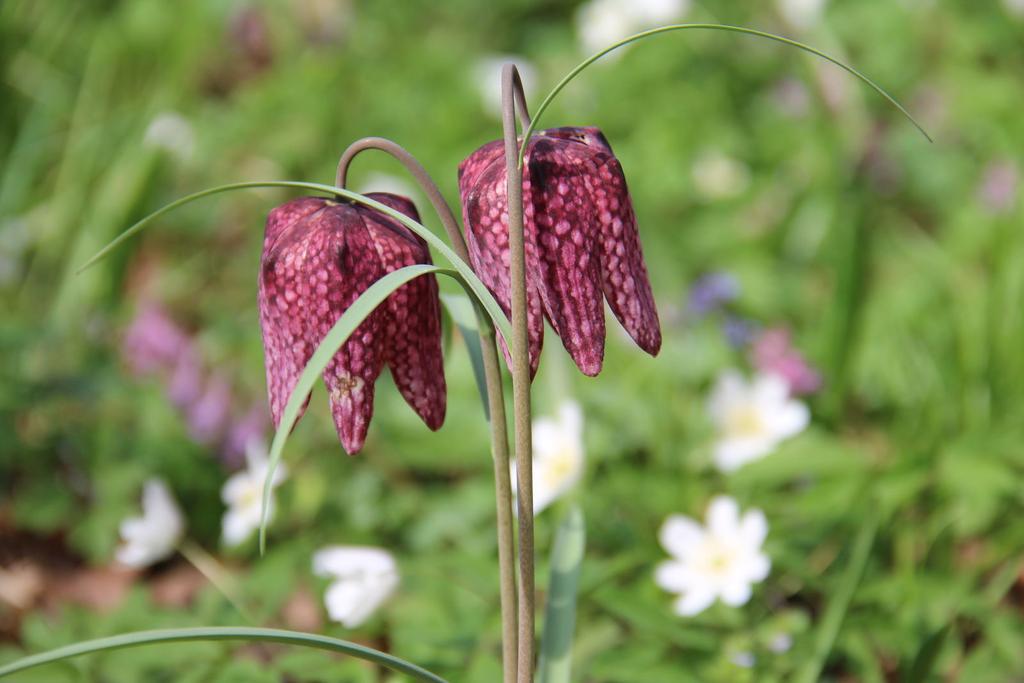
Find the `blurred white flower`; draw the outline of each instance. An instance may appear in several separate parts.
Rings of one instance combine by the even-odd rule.
[[[754,654],[748,651],[741,651],[732,655],[731,662],[737,666],[743,668],[753,668],[756,663],[756,658]]]
[[[221,491],[222,500],[228,507],[222,519],[222,535],[224,543],[229,546],[236,546],[245,541],[260,526],[264,484],[269,465],[269,461],[266,447],[262,439],[253,439],[245,447],[246,469],[235,473],[224,484]],[[271,482],[272,489],[277,488],[287,478],[287,471],[283,463],[277,467]],[[272,493],[268,506],[268,519],[272,519],[275,511],[275,499]]]
[[[662,562],[656,569],[655,580],[659,587],[678,596],[672,608],[679,616],[693,616],[703,611],[717,599],[730,606],[741,606],[750,599],[753,584],[763,581],[770,571],[771,562],[761,549],[768,530],[767,520],[760,510],[752,509],[740,517],[737,501],[727,496],[716,496],[708,507],[705,527],[687,516],[671,515],[660,528],[659,541],[672,559]]]
[[[533,424],[533,452],[534,514],[538,513],[575,486],[582,476],[584,460],[583,441],[583,421],[581,407],[575,401],[565,401],[560,405],[557,418],[545,417],[536,419]],[[516,465],[512,462],[512,484],[516,485]]]
[[[390,174],[379,172],[371,172],[365,176],[364,180],[356,191],[363,195],[372,192],[381,192],[393,194],[411,198],[416,195],[416,189],[408,182],[403,178]]]
[[[587,53],[593,53],[608,47],[632,34],[680,19],[689,9],[691,0],[591,0],[579,8],[576,18],[577,30],[582,47]],[[604,59],[612,59],[623,50],[617,50]]]
[[[793,640],[792,636],[786,633],[777,633],[771,640],[768,645],[768,649],[772,652],[778,654],[784,653],[790,650],[793,644]]]
[[[711,200],[727,199],[739,195],[748,188],[750,181],[750,172],[745,164],[718,150],[711,150],[701,153],[693,163],[692,174],[696,190],[705,198]]]
[[[119,563],[134,568],[146,567],[166,558],[174,552],[184,534],[184,518],[167,485],[160,479],[155,478],[145,481],[142,498],[143,516],[124,519],[120,526],[121,546],[117,549],[116,558]]]
[[[182,160],[188,160],[193,154],[195,147],[195,135],[191,124],[181,115],[175,112],[163,112],[154,117],[148,126],[143,137],[143,145],[153,148],[164,150]]]
[[[808,30],[820,22],[823,16],[827,0],[777,0],[777,9],[787,23],[798,30]]]
[[[347,628],[356,628],[366,621],[390,596],[399,585],[399,575],[396,562],[390,553],[380,548],[353,546],[330,546],[317,551],[313,557],[313,571],[316,575],[333,579],[325,594],[325,603],[330,619],[340,623]]]
[[[720,376],[711,394],[708,405],[709,414],[717,429],[718,436],[713,455],[716,466],[723,472],[731,472],[749,462],[770,454],[780,442],[801,432],[809,423],[809,411],[805,404],[790,398],[788,385],[783,378],[773,375],[757,375],[749,384],[738,371],[730,370]]]
[[[1024,18],[1024,0],[1003,0],[1004,7],[1008,13],[1017,18]]]
[[[533,63],[521,56],[508,54],[487,55],[479,60],[474,68],[474,81],[477,86],[485,111],[497,118],[501,118],[501,74],[505,63],[512,62],[518,69],[528,103],[535,92],[535,85],[537,81],[537,71]]]

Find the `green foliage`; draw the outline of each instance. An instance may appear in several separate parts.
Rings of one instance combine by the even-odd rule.
[[[697,31],[655,38],[585,72],[550,106],[541,125],[601,125],[626,169],[665,332],[664,348],[655,360],[638,353],[610,319],[605,370],[597,381],[577,376],[551,334],[535,388],[538,416],[554,411],[564,395],[580,401],[586,420],[587,471],[576,497],[588,522],[572,659],[573,679],[609,683],[661,681],[790,681],[810,662],[821,665],[821,680],[1005,681],[1023,677],[1020,547],[1024,547],[1024,243],[1018,179],[1003,206],[986,195],[994,168],[1021,166],[1023,23],[999,3],[907,3],[831,0],[821,23],[800,34],[783,23],[772,3],[695,3],[687,21],[720,21],[784,33],[847,60],[906,104],[936,140],[932,146],[872,91],[791,50],[758,41]],[[416,153],[454,203],[457,162],[501,131],[476,90],[475,63],[487,52],[525,53],[537,66],[533,105],[580,59],[572,6],[548,2],[353,2],[347,19],[311,18],[309,1],[172,3],[154,0],[69,3],[0,1],[0,570],[42,565],[47,592],[24,609],[0,600],[0,661],[124,631],[242,623],[238,610],[202,578],[178,600],[163,591],[187,566],[179,558],[123,580],[108,575],[121,519],[136,513],[142,481],[163,476],[186,511],[189,536],[224,562],[257,626],[309,629],[391,652],[454,681],[497,681],[500,631],[490,454],[467,340],[455,335],[446,356],[449,418],[440,432],[427,432],[384,377],[366,450],[355,459],[342,456],[320,388],[288,444],[288,468],[263,559],[254,539],[237,550],[219,547],[222,484],[228,473],[213,448],[194,442],[159,379],[133,377],[119,353],[122,332],[145,300],[160,300],[191,333],[205,361],[229,378],[239,402],[262,400],[264,388],[254,286],[265,213],[296,192],[278,187],[228,194],[172,212],[80,276],[74,272],[89,256],[133,222],[189,192],[226,183],[290,178],[329,185],[341,149],[363,135],[387,135]],[[731,272],[741,284],[738,313],[767,325],[787,325],[827,383],[811,400],[812,427],[767,458],[726,477],[710,467],[713,433],[704,407],[718,372],[747,361],[723,339],[716,317],[697,321],[685,311],[690,282],[711,269]],[[711,496],[723,492],[766,512],[772,573],[742,609],[716,605],[692,620],[676,617],[651,575],[664,556],[656,530],[669,513],[699,516]],[[190,643],[105,653],[18,675],[17,681],[378,681],[384,675],[366,663],[278,646]],[[309,556],[325,544],[385,546],[398,558],[403,582],[393,599],[362,627],[351,631],[323,620],[323,582],[312,575]],[[143,144],[151,120],[165,110],[181,113],[195,137],[190,155]],[[709,152],[723,152],[745,171],[744,182],[725,194],[708,194],[694,164]],[[231,29],[243,4],[263,14],[271,58],[261,63]],[[559,506],[537,518],[542,597]],[[391,160],[368,154],[352,168],[353,189],[378,172],[402,175]],[[112,602],[101,606],[69,588],[89,572],[99,572]],[[878,526],[853,580],[856,540],[873,518]],[[424,224],[441,235],[438,222],[418,197]]]

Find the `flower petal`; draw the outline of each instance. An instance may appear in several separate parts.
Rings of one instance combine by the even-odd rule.
[[[690,589],[693,584],[693,577],[691,572],[684,563],[676,561],[669,560],[662,562],[656,567],[654,580],[656,584],[665,591],[675,593],[683,593]]]
[[[753,548],[760,548],[766,537],[768,530],[768,526],[766,518],[763,512],[758,509],[752,509],[743,514],[740,524],[740,534],[744,543]]]
[[[460,165],[460,193],[462,197],[465,236],[473,269],[492,293],[507,316],[511,317],[510,252],[508,239],[507,184],[503,156],[494,153],[493,143],[477,151]],[[536,252],[532,220],[525,220],[524,233],[527,267],[527,319],[531,372],[531,378],[536,373],[543,341],[543,321],[540,295],[535,278],[530,276],[535,270]],[[505,340],[500,338],[501,346],[510,365],[510,357]]]
[[[259,282],[258,303],[264,348],[267,385],[271,414],[275,427],[279,426],[285,406],[297,382],[303,368],[308,361],[321,337],[312,338],[306,327],[306,311],[312,311],[328,317],[331,312],[325,296],[315,306],[313,301],[299,300],[294,286],[300,276],[299,267],[306,268],[318,277],[325,291],[334,269],[317,254],[309,254],[308,249],[298,252],[304,261],[308,253],[310,262],[296,263],[296,245],[310,238],[310,232],[318,226],[319,211],[308,213],[286,209],[295,201],[273,210],[268,218]],[[328,207],[326,200],[316,199],[321,209]],[[297,417],[302,417],[308,403],[308,396]],[[319,245],[326,239],[321,233],[315,242]],[[296,216],[293,223],[284,225],[286,218]]]
[[[659,352],[662,342],[659,319],[642,251],[636,220],[621,164],[612,156],[598,171],[593,190],[600,227],[602,280],[604,293],[614,314],[629,334],[642,349],[653,356]]]
[[[524,210],[536,248],[536,259],[533,271],[547,316],[567,351],[583,374],[594,377],[601,369],[604,355],[605,325],[601,286],[599,242],[596,238],[598,226],[593,199],[595,190],[593,177],[598,170],[593,153],[582,144],[539,136],[531,144],[524,171]]]
[[[736,607],[744,604],[749,601],[752,592],[751,585],[745,581],[739,580],[734,580],[724,584],[720,590],[721,601],[730,606]]]
[[[659,532],[659,541],[664,549],[671,555],[680,559],[686,559],[701,545],[705,537],[705,532],[701,525],[691,518],[680,515],[671,515],[664,522]]]
[[[349,454],[355,454],[362,448],[373,412],[375,384],[383,365],[382,345],[386,319],[383,309],[377,308],[360,325],[332,359],[323,374],[330,398],[331,411],[341,443]],[[342,211],[324,212],[324,219],[341,235],[343,230],[344,246],[336,256],[333,278],[334,286],[327,295],[332,314],[316,317],[312,323],[318,331],[318,340],[322,340],[341,314],[351,306],[363,292],[386,273],[365,223],[351,207],[338,205]]]
[[[688,617],[694,616],[711,606],[715,599],[715,592],[706,586],[702,586],[695,588],[691,587],[686,593],[674,602],[673,608],[677,615]]]
[[[441,316],[436,277],[431,274],[416,278],[395,291],[386,301],[387,315],[384,333],[384,358],[391,370],[396,386],[407,402],[431,429],[437,430],[444,421],[446,406],[446,389],[441,341]],[[369,210],[362,213],[385,270],[390,271],[418,263],[431,263],[429,251],[425,242],[398,222]],[[366,196],[390,205],[418,221],[419,216],[411,202],[395,195],[373,193]]]
[[[707,509],[707,527],[710,534],[721,538],[734,538],[739,532],[739,506],[735,499],[721,495],[713,498]]]

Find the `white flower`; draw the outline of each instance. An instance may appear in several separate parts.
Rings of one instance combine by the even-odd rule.
[[[593,53],[606,48],[635,33],[677,20],[689,10],[690,0],[591,0],[579,8],[576,19],[577,29],[582,46],[586,52]],[[623,50],[616,50],[607,59],[612,58]]]
[[[662,589],[679,595],[672,608],[680,616],[695,616],[719,599],[728,606],[741,606],[750,599],[753,584],[763,581],[770,571],[771,561],[761,550],[768,528],[764,513],[753,508],[740,517],[737,501],[727,496],[716,496],[708,507],[706,527],[686,516],[672,515],[665,522],[659,532],[660,543],[672,558],[659,564],[655,573],[655,581]]]
[[[165,483],[160,479],[153,478],[147,481],[144,485],[142,500],[143,513],[141,517],[134,517],[123,520],[120,526],[120,535],[123,542],[116,552],[116,560],[124,565],[135,568],[143,568],[168,557],[174,552],[184,533],[184,521],[181,511]]]
[[[759,459],[769,454],[784,440],[801,432],[809,423],[809,411],[806,405],[789,397],[788,386],[783,378],[773,375],[757,375],[750,384],[735,370],[722,373],[713,390],[708,405],[709,414],[719,433],[713,455],[716,466],[723,472],[731,472],[751,461]]]
[[[192,156],[195,146],[195,135],[191,124],[181,115],[175,112],[163,112],[154,117],[146,129],[143,140],[144,145],[152,148],[164,150],[183,160],[187,160]]]
[[[222,500],[229,507],[222,518],[222,532],[224,544],[235,547],[244,541],[259,528],[261,520],[263,489],[269,465],[267,451],[264,443],[256,438],[246,446],[246,469],[233,474],[224,484],[221,491]],[[276,470],[271,483],[272,489],[277,487],[287,478],[287,471],[282,462]],[[273,518],[275,507],[275,498],[271,495],[268,506],[268,520]]]
[[[575,401],[564,401],[559,408],[557,418],[544,417],[535,420],[533,424],[533,454],[534,514],[538,513],[575,486],[582,476],[584,460],[583,441],[583,421],[581,407]],[[512,483],[516,485],[516,466],[512,462]]]
[[[819,23],[824,13],[827,0],[777,0],[777,9],[787,23],[799,30],[807,30]]]
[[[491,55],[484,57],[478,61],[474,68],[474,78],[485,110],[494,117],[500,118],[502,113],[501,90],[501,76],[504,64],[510,62],[514,64],[518,69],[527,101],[529,102],[535,90],[535,84],[537,80],[537,72],[535,66],[525,58],[517,55],[506,54],[504,55]]]
[[[348,628],[356,628],[366,621],[390,596],[398,586],[399,576],[396,563],[391,554],[380,548],[354,546],[330,546],[317,551],[313,557],[313,572],[318,576],[334,579],[325,593],[325,604],[330,618]]]
[[[750,172],[745,164],[718,150],[708,150],[698,156],[693,165],[692,174],[696,190],[707,199],[726,199],[739,195],[749,186],[750,178]]]

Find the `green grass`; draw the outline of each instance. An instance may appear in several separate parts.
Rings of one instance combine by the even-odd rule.
[[[931,145],[870,89],[784,47],[697,31],[647,42],[572,82],[545,114],[543,125],[600,125],[627,172],[666,337],[657,359],[637,352],[611,322],[605,370],[597,380],[580,377],[550,334],[535,391],[538,415],[551,412],[563,394],[579,399],[586,416],[587,471],[577,498],[587,525],[572,661],[573,681],[754,681],[755,672],[734,665],[736,653],[757,652],[757,681],[820,680],[1004,681],[1024,677],[1021,552],[1024,542],[1024,241],[1019,200],[997,212],[978,193],[992,163],[1022,163],[1021,21],[994,2],[984,6],[833,0],[822,24],[801,35],[782,24],[769,3],[700,4],[685,20],[718,21],[784,33],[847,60],[903,102],[936,139]],[[10,0],[0,3],[0,546],[0,569],[23,560],[73,574],[110,565],[120,519],[134,512],[143,479],[164,476],[187,511],[190,536],[226,562],[259,626],[290,628],[302,595],[318,606],[324,587],[310,573],[310,553],[331,542],[379,545],[397,554],[403,579],[397,596],[356,632],[320,622],[319,631],[396,654],[452,681],[494,681],[500,668],[498,591],[489,444],[470,360],[456,334],[447,353],[448,419],[442,431],[429,433],[383,378],[366,450],[354,459],[342,455],[320,387],[288,445],[290,479],[282,488],[264,559],[254,543],[230,552],[218,547],[223,469],[210,449],[192,441],[158,380],[132,378],[118,354],[119,337],[143,298],[159,300],[195,334],[206,364],[227,375],[241,404],[265,396],[254,288],[265,214],[295,192],[278,188],[230,194],[170,213],[81,276],[77,266],[130,224],[182,195],[225,183],[280,179],[330,184],[340,151],[365,134],[390,136],[419,157],[454,204],[457,162],[501,131],[478,94],[472,65],[489,51],[525,53],[538,67],[537,95],[549,91],[581,58],[570,8],[542,2],[358,3],[332,39],[318,38],[293,1],[261,3],[273,58],[264,66],[229,36],[234,3],[121,2],[58,4]],[[827,382],[811,400],[813,426],[767,458],[726,477],[710,468],[711,429],[703,405],[717,373],[746,360],[724,342],[715,318],[694,324],[683,316],[690,282],[708,269],[733,272],[742,286],[735,310],[765,325],[786,325]],[[662,558],[656,531],[668,513],[698,515],[718,492],[766,511],[773,571],[744,608],[715,607],[692,620],[675,617],[651,575]],[[22,612],[0,600],[0,660],[131,630],[235,624],[236,611],[204,583],[183,604],[159,600],[153,588],[183,566],[177,562],[135,578],[109,609],[46,595]],[[195,643],[98,655],[15,680],[379,681],[379,671],[321,653]],[[744,163],[750,180],[736,196],[710,199],[693,179],[693,161],[710,148]],[[148,123],[161,111],[179,111],[193,127],[195,151],[185,159],[141,144]],[[541,590],[562,508],[538,517]],[[384,156],[366,155],[352,169],[354,190],[373,172],[403,173]],[[442,234],[425,201],[418,199],[425,225]],[[771,651],[779,633],[793,638],[790,650]],[[778,104],[798,88],[797,114]]]

